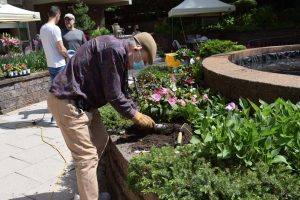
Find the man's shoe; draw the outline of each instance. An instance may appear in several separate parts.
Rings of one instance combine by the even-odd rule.
[[[56,122],[56,121],[52,115],[50,122],[50,124],[54,124],[55,126]]]

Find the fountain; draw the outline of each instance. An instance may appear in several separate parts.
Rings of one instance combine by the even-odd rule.
[[[279,97],[294,102],[300,101],[300,45],[288,45],[286,46],[277,46],[258,48],[216,55],[207,58],[203,61],[204,75],[205,82],[214,90],[219,92],[230,99],[236,100],[241,97],[248,98],[256,102],[260,99],[270,103]]]

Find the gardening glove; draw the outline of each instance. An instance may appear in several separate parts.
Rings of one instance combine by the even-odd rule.
[[[132,119],[132,121],[136,124],[146,128],[154,128],[155,124],[155,123],[152,118],[137,111]]]

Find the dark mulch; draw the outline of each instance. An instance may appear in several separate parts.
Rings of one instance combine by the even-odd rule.
[[[124,135],[120,136],[120,138],[115,142],[116,144],[133,143],[131,146],[132,151],[139,150],[150,150],[154,146],[159,148],[163,146],[169,145],[173,146],[177,145],[177,141],[178,135],[181,130],[182,134],[182,144],[187,144],[191,140],[192,134],[192,130],[190,126],[186,124],[185,125],[179,124],[163,124],[163,128],[157,129],[146,129],[135,126],[133,126],[127,129]]]

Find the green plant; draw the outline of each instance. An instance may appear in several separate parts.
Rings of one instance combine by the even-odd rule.
[[[101,117],[106,128],[111,130],[118,131],[129,127],[133,125],[133,122],[130,120],[123,117],[110,105],[106,105],[102,107],[99,110]]]
[[[31,72],[35,72],[40,71],[47,70],[47,65],[45,55],[43,51],[34,51],[29,54],[17,54],[2,56],[0,58],[0,64],[1,66],[6,65],[10,65],[14,66],[19,65],[26,64],[26,68],[31,69]]]
[[[31,54],[24,55],[23,54],[22,59],[24,59],[24,63],[26,63],[28,68],[30,68],[32,72],[43,71],[43,70],[47,70],[47,64],[45,55],[43,51],[38,51],[34,52],[29,53]]]
[[[253,11],[255,13],[253,14],[255,23],[260,27],[262,27],[264,29],[273,25],[274,23],[274,21],[273,21],[275,17],[274,17],[275,15],[272,7],[262,7],[258,8]]]
[[[103,35],[109,35],[110,33],[110,31],[104,27],[99,27],[96,29],[91,31],[90,33],[92,38],[93,38]]]
[[[242,45],[238,45],[237,42],[233,42],[228,40],[220,40],[216,39],[214,40],[209,40],[205,43],[198,49],[200,53],[200,56],[204,58],[215,54],[224,53],[232,51],[234,51],[246,49],[246,47]]]
[[[88,14],[89,8],[82,0],[76,0],[76,4],[72,7],[73,12],[76,18],[76,27],[81,30],[84,31],[88,31],[94,29],[95,25],[95,22],[92,20],[91,19]]]
[[[195,57],[195,52],[191,50],[188,48],[180,48],[180,49],[176,51],[176,56],[174,57],[178,60],[183,61],[188,60],[188,62],[189,62],[191,58]]]
[[[288,168],[292,168],[296,170],[300,170],[300,126],[299,122],[300,118],[300,103],[294,105],[290,102],[286,102],[280,99],[271,104],[267,104],[261,101],[260,107],[250,101],[250,107],[246,100],[241,99],[240,104],[241,110],[233,103],[229,104],[225,107],[224,105],[210,107],[210,106],[198,113],[198,117],[196,117],[192,120],[195,130],[195,135],[193,139],[193,143],[197,143],[205,154],[205,156],[216,160],[220,159],[227,160],[234,162],[243,162],[246,166],[251,166],[256,162],[263,161],[271,166],[279,163],[284,165]],[[253,115],[250,114],[251,107],[254,111]]]
[[[162,200],[180,200],[233,199],[242,199],[246,200],[259,199],[271,200],[276,199],[300,199],[300,178],[298,174],[279,166],[275,168],[271,168],[266,164],[262,162],[256,163],[251,170],[239,165],[226,166],[226,168],[215,166],[219,163],[212,163],[202,157],[203,152],[200,150],[198,145],[186,145],[175,149],[173,147],[153,148],[150,153],[145,153],[133,158],[130,163],[128,171],[128,183],[130,188],[144,194],[156,194]]]
[[[154,65],[146,68],[139,72],[137,79],[142,81],[144,83],[152,82],[154,81],[158,81],[164,78],[168,78],[171,71],[167,67],[163,67]]]

